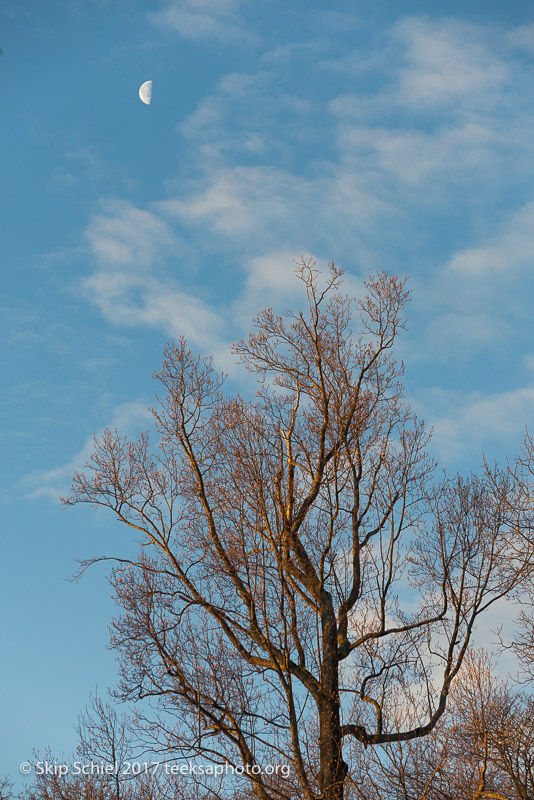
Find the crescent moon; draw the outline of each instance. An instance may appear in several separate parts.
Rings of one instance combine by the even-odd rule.
[[[152,80],[148,80],[141,85],[139,89],[139,96],[142,102],[150,106],[151,101],[152,87]]]

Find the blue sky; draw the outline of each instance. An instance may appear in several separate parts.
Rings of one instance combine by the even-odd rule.
[[[359,2],[240,2],[236,0],[3,0],[0,9],[2,292],[2,532],[1,597],[3,613],[0,712],[3,735],[0,770],[13,775],[35,747],[68,754],[76,743],[72,724],[97,684],[102,692],[116,681],[115,657],[106,649],[107,625],[114,608],[103,569],[95,569],[79,583],[68,583],[76,557],[121,551],[125,534],[111,518],[80,507],[63,512],[58,500],[89,453],[93,433],[114,425],[131,435],[146,427],[155,388],[152,379],[166,341],[184,333],[194,348],[210,353],[244,391],[247,379],[235,370],[227,344],[245,333],[252,315],[261,307],[298,305],[291,260],[312,252],[322,266],[331,258],[347,269],[347,287],[357,294],[366,276],[378,268],[411,276],[410,326],[400,345],[409,400],[435,430],[433,452],[450,470],[478,468],[483,451],[491,459],[515,452],[534,409],[533,281],[534,223],[534,11],[528,2]],[[153,79],[152,105],[142,105],[137,94],[140,83]]]

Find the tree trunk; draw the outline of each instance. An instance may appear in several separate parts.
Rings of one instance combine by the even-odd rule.
[[[320,734],[319,743],[320,764],[319,781],[321,792],[321,800],[343,800],[344,794],[344,783],[349,768],[343,759],[340,717],[340,711],[337,630],[335,614],[332,607],[322,614],[322,628],[323,640],[322,644],[321,697],[319,711]]]

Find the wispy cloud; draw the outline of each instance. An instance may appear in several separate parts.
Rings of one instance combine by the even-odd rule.
[[[308,182],[282,170],[270,167],[236,167],[210,171],[203,181],[199,181],[198,188],[182,200],[170,201],[163,205],[166,211],[175,213],[180,219],[209,226],[215,231],[233,237],[245,235],[259,237],[264,241],[266,232],[270,229],[275,237],[283,237],[286,241],[292,230],[296,239],[295,223],[296,215],[310,195],[310,190],[318,188],[309,186]]]
[[[240,15],[241,0],[172,0],[163,10],[149,14],[149,19],[156,25],[161,28],[171,29],[184,38],[196,41],[208,40],[228,44],[238,40],[242,43],[252,43],[257,41],[257,36],[246,27]]]
[[[454,464],[466,457],[471,457],[474,452],[480,454],[485,450],[491,459],[494,453],[501,455],[503,448],[511,447],[516,452],[524,435],[526,422],[534,417],[534,386],[524,386],[510,391],[485,394],[481,392],[463,392],[436,388],[421,395],[413,404],[434,428],[432,449],[444,464]]]
[[[96,261],[98,268],[80,282],[80,290],[113,326],[150,326],[164,330],[171,338],[184,334],[193,345],[201,349],[213,346],[218,350],[225,324],[219,313],[197,294],[188,291],[185,282],[179,280],[178,273],[188,277],[195,272],[191,265],[190,254],[168,222],[155,208],[139,209],[126,202],[114,200],[101,202],[101,211],[92,217],[87,227],[86,237],[92,261]],[[169,260],[174,264],[173,275],[169,274]]]
[[[29,499],[46,498],[57,504],[61,496],[69,495],[72,477],[76,471],[82,470],[94,449],[93,436],[89,436],[78,452],[66,463],[49,470],[36,471],[28,474],[20,481],[16,493],[20,494]],[[139,403],[130,402],[119,405],[114,411],[107,427],[116,428],[124,435],[137,436],[140,430],[145,430],[153,418],[147,407]]]
[[[178,240],[162,219],[149,211],[137,208],[124,201],[118,200],[102,201],[102,213],[94,214],[86,230],[86,237],[92,252],[99,263],[119,267],[127,265],[129,269],[144,269],[150,267],[158,257],[163,257],[178,246]]]
[[[526,51],[530,53],[534,53],[534,23],[532,23],[519,27],[511,31],[508,35],[508,40],[512,46]]]
[[[296,256],[303,252],[318,251],[321,256],[337,256],[350,251],[354,260],[367,260],[370,255],[369,240],[376,235],[384,217],[396,217],[398,212],[386,199],[375,192],[367,174],[346,168],[343,164],[326,163],[312,178],[273,166],[206,167],[202,177],[190,183],[188,192],[185,196],[161,203],[159,207],[182,224],[200,231],[209,230],[211,239],[220,243],[221,247],[237,247],[240,260],[259,257],[272,251],[292,252]]]
[[[377,179],[380,172],[386,178],[393,179],[409,187],[436,180],[448,175],[449,179],[466,172],[477,172],[495,158],[495,150],[500,144],[499,132],[485,125],[474,122],[464,122],[454,127],[445,126],[432,133],[417,130],[386,128],[379,126],[342,124],[339,129],[339,146],[355,169],[359,166],[362,171],[368,174],[374,169]],[[444,189],[448,189],[448,181],[444,181]]]
[[[203,349],[213,347],[217,348],[224,328],[224,321],[218,313],[199,297],[174,287],[172,283],[164,282],[153,276],[130,276],[124,273],[100,270],[86,279],[83,284],[83,289],[108,321],[114,326],[131,326],[146,325],[161,329],[174,338],[184,334],[195,347]]]
[[[281,88],[280,74],[287,68],[281,63],[251,72],[230,72],[219,79],[213,92],[199,101],[196,109],[181,122],[178,130],[195,153],[195,162],[201,170],[208,166],[227,166],[252,157],[267,159],[271,163],[282,164],[290,154],[295,142],[307,138],[313,106],[312,100]],[[284,136],[280,138],[280,126],[284,131]]]
[[[312,56],[315,58],[323,51],[330,49],[331,45],[327,38],[316,38],[307,40],[283,43],[277,45],[271,49],[267,50],[261,57],[259,62],[269,67],[284,67],[291,63],[295,58],[308,58]],[[348,18],[343,15],[339,15],[342,24],[348,25]]]
[[[403,20],[395,26],[394,33],[407,48],[407,63],[399,72],[401,100],[410,105],[432,107],[465,101],[484,103],[508,82],[509,74],[506,64],[487,47],[488,31],[476,26],[453,20],[435,20],[411,18]]]
[[[505,272],[508,278],[511,274],[526,269],[530,272],[534,270],[534,201],[530,201],[510,216],[495,235],[489,237],[487,242],[479,246],[464,249],[455,254],[448,264],[448,269],[457,273],[466,273],[480,277],[488,277],[492,274]]]
[[[522,349],[530,347],[532,333],[531,295],[531,279],[534,266],[534,202],[530,201],[517,210],[509,213],[493,226],[494,232],[489,234],[489,221],[484,226],[488,233],[482,236],[480,242],[453,252],[449,258],[429,275],[416,275],[415,280],[415,298],[418,305],[425,310],[420,321],[425,330],[425,338],[414,344],[413,359],[466,365],[471,359],[505,354],[516,362]]]

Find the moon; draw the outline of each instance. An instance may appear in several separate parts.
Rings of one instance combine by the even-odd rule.
[[[152,87],[152,80],[148,80],[141,85],[139,89],[139,96],[142,102],[150,106],[151,101]]]

